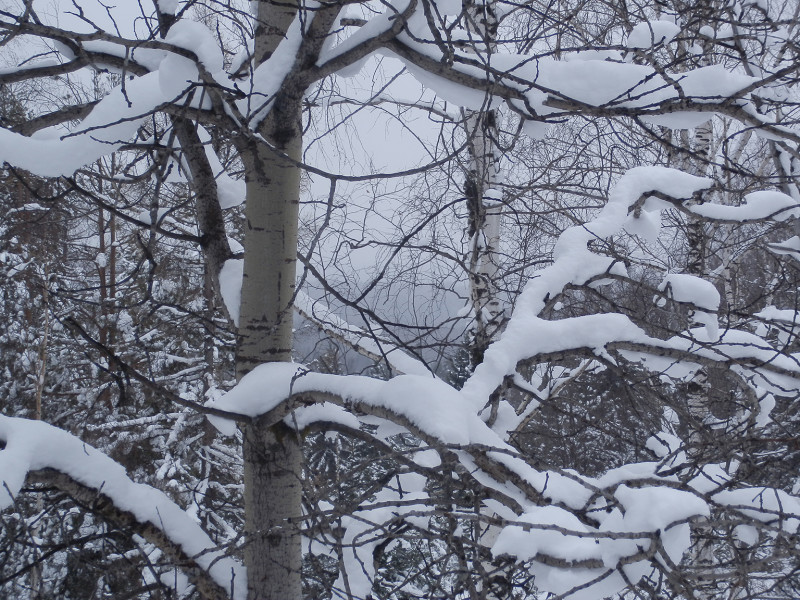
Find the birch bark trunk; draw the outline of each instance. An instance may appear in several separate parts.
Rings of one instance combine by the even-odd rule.
[[[706,424],[710,411],[710,394],[709,369],[704,366],[697,370],[687,386],[687,408],[691,421],[688,439],[690,455],[696,453],[703,445],[703,438],[707,435]],[[686,172],[703,177],[713,174],[714,149],[713,144],[713,120],[710,119],[695,128],[693,141],[686,129],[681,132],[684,152],[681,168]],[[688,247],[686,273],[703,278],[707,276],[708,249],[709,233],[702,218],[689,216],[687,224],[687,241]],[[699,571],[709,569],[714,563],[713,529],[705,524],[705,520],[698,519],[692,531],[693,543],[690,560]],[[703,53],[698,61],[700,67],[711,65],[712,44],[695,33],[703,48]],[[711,596],[711,592],[700,583],[694,591],[699,599],[704,600]],[[688,315],[690,325],[696,325],[694,313]],[[703,14],[707,18],[711,15]]]
[[[469,157],[465,194],[468,208],[471,243],[469,270],[471,298],[474,320],[470,335],[470,361],[473,368],[483,362],[485,352],[502,326],[503,309],[497,290],[498,255],[501,238],[502,197],[498,187],[499,166],[497,114],[489,97],[482,111],[463,111]],[[483,49],[488,64],[495,49],[498,21],[493,0],[465,0],[464,7],[467,28],[476,54]],[[471,595],[478,600],[497,600],[508,595],[508,587],[501,570],[497,569],[490,552],[480,550],[473,567],[477,577]],[[475,534],[480,541],[478,547],[491,548],[499,533],[498,528],[492,525],[482,526],[477,523]]]
[[[300,171],[297,165],[302,149],[301,107],[302,94],[281,94],[258,130],[267,144],[252,142],[243,149],[242,155],[246,176],[245,233],[243,279],[236,361],[237,379],[241,378],[260,363],[292,360],[292,322],[296,264]],[[244,431],[245,564],[248,572],[248,599],[253,600],[292,600],[301,598],[301,448],[296,433],[281,423],[246,424]],[[298,3],[258,2],[255,61],[256,66],[272,55],[298,12]]]
[[[469,157],[468,171],[465,186],[465,194],[469,211],[469,231],[472,236],[469,269],[471,300],[475,320],[470,335],[471,340],[470,357],[473,368],[481,363],[486,349],[501,326],[503,308],[497,295],[496,278],[498,267],[497,253],[499,249],[502,202],[499,191],[495,189],[498,182],[498,167],[497,146],[498,132],[495,112],[488,103],[483,111],[463,111]],[[498,23],[493,2],[469,1],[464,4],[466,26],[474,45],[485,47],[488,62],[494,49]]]

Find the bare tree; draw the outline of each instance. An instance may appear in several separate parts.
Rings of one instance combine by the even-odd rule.
[[[786,224],[799,216],[798,173],[796,12],[776,1],[725,6],[717,13],[675,2],[656,15],[631,3],[449,3],[185,2],[159,0],[120,13],[78,0],[49,14],[33,2],[6,2],[0,10],[0,28],[10,67],[0,73],[0,86],[59,77],[61,86],[78,89],[83,72],[114,73],[108,95],[30,107],[33,114],[0,129],[0,160],[54,181],[53,191],[39,190],[42,201],[87,201],[103,220],[98,248],[120,262],[116,235],[106,248],[105,214],[130,231],[130,288],[142,301],[113,299],[125,279],[99,262],[99,323],[61,312],[55,316],[124,396],[131,390],[196,418],[184,446],[203,440],[201,481],[208,487],[216,433],[201,423],[200,414],[242,445],[243,526],[203,524],[158,489],[129,479],[118,463],[54,426],[8,416],[0,417],[0,504],[24,514],[22,490],[55,489],[107,524],[146,557],[144,586],[123,591],[141,597],[165,586],[209,598],[300,599],[305,568],[317,560],[319,588],[339,597],[484,597],[501,589],[510,597],[543,592],[586,599],[626,593],[693,597],[696,589],[721,585],[721,593],[791,595],[798,567],[793,554],[800,514],[796,485],[780,476],[765,482],[747,462],[753,443],[789,457],[800,368],[794,355],[797,280],[784,259],[769,304],[762,297],[743,305],[741,318],[725,320],[718,291],[703,269],[669,273],[670,251],[696,252],[695,243],[661,228],[680,214],[778,240],[771,248],[782,256],[800,251]],[[520,440],[535,410],[600,375],[646,389],[666,413],[663,429],[634,436],[654,457],[589,475],[539,461]],[[237,340],[227,393],[215,393],[215,366],[177,375],[148,359],[148,333],[127,321],[129,346],[109,335],[109,320],[154,302],[215,333],[228,328]],[[766,189],[718,202],[723,180],[640,163],[660,153],[648,147],[665,123],[683,131],[699,124],[700,161],[716,161],[708,143],[714,114],[731,129],[721,146],[755,131],[773,152],[760,179],[751,165],[726,151],[724,168]],[[703,369],[725,369],[742,409],[723,449],[687,452],[681,421],[670,417],[688,397],[680,390]],[[340,341],[401,375],[392,378],[316,373],[293,362],[295,309]],[[354,120],[366,113],[391,115],[392,136],[413,135],[423,158],[394,172],[370,168]],[[474,371],[459,390],[434,376],[436,359],[471,326],[475,333]],[[366,443],[318,476],[303,455],[303,437],[318,432]],[[500,179],[500,120],[505,137],[555,138],[553,146],[534,149],[531,179],[517,172]],[[686,562],[691,524],[700,520],[724,540],[714,565]],[[724,60],[705,66],[672,46],[691,43],[707,26],[725,52]],[[179,297],[180,279],[164,267],[188,247],[198,303]],[[413,200],[395,207],[396,230],[379,226],[387,181]],[[505,274],[498,271],[498,247],[525,246],[536,235],[537,257],[522,256]],[[653,296],[694,314],[699,328],[641,308]],[[500,286],[521,282],[501,333]],[[367,63],[374,76],[365,96],[345,81]],[[348,171],[333,169],[308,150],[328,143]],[[469,176],[461,194],[452,183],[456,159],[469,153]],[[35,565],[42,564],[37,528],[21,529],[14,543],[34,539]],[[206,364],[224,353],[224,342],[205,341],[201,355]],[[500,206],[521,232],[500,241]],[[472,326],[452,308],[460,296],[476,316]],[[417,114],[437,124],[434,137],[412,124]],[[377,269],[354,265],[360,250],[371,251]],[[132,198],[138,190],[150,202],[144,215]],[[162,562],[180,568],[182,576],[165,577]],[[427,267],[435,296],[422,297]],[[321,294],[311,300],[298,289],[298,281]],[[9,581],[30,571],[12,564]],[[308,218],[301,213],[301,198],[311,198]],[[419,101],[396,97],[411,88]],[[768,418],[774,406],[787,422]],[[773,424],[785,432],[762,435]]]

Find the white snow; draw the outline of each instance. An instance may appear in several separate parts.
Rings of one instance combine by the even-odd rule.
[[[237,105],[240,111],[251,118],[251,126],[255,127],[265,117],[275,95],[279,90],[282,83],[293,67],[302,41],[303,23],[299,14],[287,30],[284,38],[269,58],[257,67],[252,77],[252,89],[245,99],[239,101]],[[315,13],[313,9],[319,5],[315,0],[309,0],[305,5],[308,12],[303,12],[306,27],[310,26],[310,21]]]
[[[711,186],[711,180],[660,167],[633,168],[618,181],[604,208],[586,223],[567,228],[553,247],[553,265],[538,272],[525,288],[508,325],[461,392],[430,375],[426,366],[401,348],[348,323],[323,304],[298,294],[298,306],[349,342],[385,359],[401,376],[388,380],[312,373],[293,363],[261,364],[211,406],[255,417],[271,411],[293,394],[306,394],[311,404],[294,408],[283,420],[301,430],[314,422],[331,422],[355,429],[367,422],[380,424],[379,438],[409,429],[431,445],[411,456],[422,467],[440,465],[442,447],[449,445],[476,480],[518,503],[520,515],[493,499],[483,502],[489,510],[508,519],[490,550],[531,562],[539,590],[559,594],[587,582],[573,598],[599,598],[622,591],[628,584],[616,568],[620,560],[647,548],[658,536],[667,557],[677,564],[690,545],[688,520],[710,514],[703,493],[749,517],[796,532],[800,523],[800,501],[784,492],[759,488],[716,490],[730,483],[731,475],[720,465],[705,465],[688,485],[696,493],[658,485],[661,461],[625,465],[593,480],[572,473],[538,472],[515,453],[502,437],[520,421],[509,401],[501,400],[493,431],[479,416],[490,395],[523,359],[582,348],[610,360],[606,346],[618,342],[643,343],[653,351],[626,354],[675,377],[690,374],[697,365],[658,355],[659,349],[683,351],[714,360],[740,362],[731,368],[761,390],[757,425],[766,425],[777,394],[793,394],[800,379],[799,362],[753,333],[730,330],[719,336],[717,323],[720,295],[712,283],[691,275],[667,274],[659,287],[675,300],[697,306],[696,319],[707,325],[667,340],[652,339],[623,314],[597,314],[553,320],[541,319],[542,310],[569,285],[601,285],[627,273],[623,264],[592,250],[593,243],[627,232],[655,243],[661,229],[661,211],[672,205],[647,194],[658,191],[682,201]],[[198,62],[174,53],[151,53],[146,60],[160,60],[158,72],[127,81],[125,93],[115,89],[97,105],[70,138],[62,128],[46,130],[29,139],[0,129],[0,159],[42,175],[65,175],[130,141],[143,119],[162,102],[176,99],[199,79],[198,63],[213,75],[222,73],[223,56],[213,32],[200,23],[181,19],[170,31],[166,42],[195,53]],[[232,574],[243,583],[245,571],[232,559],[222,556],[192,518],[156,489],[132,482],[119,465],[76,438],[42,423],[0,417],[0,438],[8,444],[0,454],[0,477],[16,495],[30,470],[54,468],[111,497],[118,506],[163,529],[227,588]],[[493,66],[534,83],[532,87],[519,85],[539,117],[558,115],[557,100],[572,100],[594,106],[644,107],[683,96],[710,103],[738,93],[757,79],[715,65],[674,75],[674,86],[648,66],[623,62],[620,53],[587,53],[562,61],[498,53],[492,57]],[[421,477],[403,473],[401,490],[384,489],[374,498],[381,508],[363,508],[343,519],[351,588],[355,595],[368,595],[374,573],[370,527],[412,510],[422,512],[431,506]],[[272,56],[254,72],[252,94],[237,106],[257,124],[295,62],[304,26],[298,18]],[[798,201],[778,191],[748,193],[742,205],[686,204],[686,210],[706,218],[742,222],[759,219],[780,221],[800,217]],[[320,66],[393,26],[409,0],[398,0],[320,56]],[[486,106],[486,94],[429,73],[407,62],[408,70],[443,99],[474,109]],[[656,20],[635,25],[628,38],[627,47],[643,49],[672,41],[681,30],[674,22]],[[243,260],[227,260],[218,274],[222,296],[231,318],[238,325]],[[229,177],[208,144],[205,149],[217,179],[221,207],[237,206],[244,199],[244,184]],[[679,466],[686,457],[677,436],[664,432],[647,440],[649,450]],[[570,510],[585,508],[596,488],[604,491],[611,511],[600,516],[597,530],[578,519]],[[711,111],[658,115],[656,108],[646,122],[685,129],[707,121]],[[568,561],[600,560],[606,569],[558,569],[536,560],[542,554]],[[504,476],[507,472],[520,478],[556,505],[537,506]],[[494,448],[483,455],[496,469],[481,470],[466,447],[473,443]],[[759,315],[766,320],[794,324],[797,313],[769,307]],[[406,31],[399,39],[429,57],[439,58],[437,46],[413,39]],[[651,568],[645,560],[621,568],[628,580],[635,583]],[[733,534],[746,545],[756,542],[758,532],[741,524]],[[459,14],[462,5],[456,0],[436,0],[442,14]],[[800,256],[800,240],[793,238],[776,251]],[[549,125],[534,121],[523,125],[531,135],[540,136]],[[209,417],[222,432],[234,434],[235,422]],[[157,0],[160,10],[175,14],[178,0]],[[407,25],[417,33],[427,26],[419,13]],[[482,77],[481,69],[460,66],[464,73]],[[0,508],[13,501],[0,489]],[[414,523],[423,528],[427,517],[416,514]],[[700,34],[711,37],[716,33],[705,26]],[[244,597],[245,585],[237,585],[237,597]],[[776,376],[771,367],[787,372]]]
[[[718,337],[709,335],[707,326],[689,330],[666,341],[651,339],[648,343],[652,349],[648,351],[636,352],[625,350],[620,352],[630,360],[638,360],[648,369],[676,379],[687,379],[692,377],[699,367],[698,363],[692,363],[690,358],[682,360],[659,354],[659,349],[674,350],[712,360],[729,363],[735,361],[729,368],[743,377],[754,390],[767,392],[779,396],[793,395],[800,384],[800,362],[798,358],[780,352],[762,338],[752,333],[731,329],[724,330]]]
[[[658,463],[627,465],[585,485],[580,477],[537,471],[521,460],[477,416],[472,407],[459,392],[435,378],[406,375],[385,381],[362,377],[329,375],[309,372],[299,365],[288,363],[273,363],[259,366],[241,380],[233,390],[210,405],[215,407],[255,416],[273,409],[291,394],[310,397],[316,392],[333,395],[330,402],[297,410],[286,419],[300,427],[317,420],[332,420],[355,428],[358,424],[356,417],[341,408],[388,416],[383,409],[407,420],[418,434],[434,443],[465,445],[477,443],[498,449],[485,454],[487,458],[511,470],[552,500],[573,508],[585,507],[595,487],[616,486],[615,496],[623,509],[605,519],[600,530],[590,529],[565,508],[554,506],[535,507],[508,482],[494,480],[478,469],[467,452],[457,451],[459,458],[477,480],[528,506],[522,514],[501,530],[492,548],[494,555],[509,554],[521,560],[533,560],[532,571],[537,573],[540,589],[560,594],[574,586],[575,577],[598,578],[601,588],[589,587],[595,592],[613,593],[624,588],[624,580],[600,569],[582,571],[554,569],[536,561],[536,554],[542,554],[570,561],[592,559],[613,563],[622,556],[630,556],[649,544],[648,538],[658,535],[669,557],[677,562],[689,545],[688,526],[675,522],[709,513],[705,501],[691,493],[654,485]],[[366,526],[358,520],[377,518],[377,513],[357,514],[359,519],[347,520],[348,536],[357,536]],[[422,466],[435,466],[441,460],[432,448],[416,456]],[[637,580],[649,569],[645,561],[625,567],[627,577]],[[362,560],[372,548],[367,544],[356,546],[352,560]],[[212,417],[212,421],[228,434],[236,431],[232,423]],[[643,479],[650,481],[647,487],[630,487],[619,483]],[[360,573],[355,575],[359,586],[366,586],[373,575],[368,569],[364,580]],[[614,533],[619,539],[611,539],[603,533]],[[415,517],[415,523],[422,525],[421,517]],[[499,511],[509,517],[508,509]],[[387,508],[393,515],[397,508]],[[389,421],[400,422],[395,416]]]
[[[601,559],[608,570],[557,569],[534,561],[530,570],[537,576],[537,586],[544,591],[558,594],[567,592],[582,583],[612,572],[622,558],[629,557],[649,548],[652,536],[659,535],[665,554],[677,564],[690,546],[689,525],[681,521],[694,517],[709,516],[709,508],[703,499],[689,492],[661,487],[630,487],[620,484],[614,494],[623,510],[615,509],[603,518],[598,537],[572,513],[555,506],[536,507],[526,512],[501,531],[492,549],[494,555],[511,555],[520,560],[536,561],[537,555],[541,554],[570,561]],[[651,569],[646,559],[623,566],[627,579],[634,584]],[[625,588],[624,579],[611,577],[603,580],[603,596],[615,593]],[[580,593],[575,597],[589,597]],[[592,593],[601,593],[595,588]]]
[[[218,195],[220,206],[223,210],[233,208],[240,205],[244,202],[246,196],[245,182],[243,181],[234,179],[227,175],[224,171],[220,171],[216,179]]]
[[[679,302],[690,303],[699,308],[709,311],[715,311],[719,310],[720,295],[715,286],[710,282],[694,275],[672,273],[665,276],[658,289],[667,292],[671,298]]]
[[[390,29],[396,22],[398,13],[402,13],[407,8],[409,0],[386,2],[386,8],[383,12],[367,21],[367,23],[356,29],[345,40],[321,53],[316,65],[322,65],[354,48],[360,44]]]
[[[55,177],[72,174],[82,166],[114,151],[133,137],[145,116],[166,100],[159,85],[157,72],[127,81],[125,93],[118,87],[102,99],[69,137],[62,127],[47,128],[29,138],[0,128],[0,162],[6,162],[45,177]]]
[[[328,402],[324,402],[294,410],[291,414],[283,420],[286,424],[301,431],[313,423],[320,422],[335,423],[353,429],[358,430],[360,426],[360,422],[354,415],[338,405]]]
[[[673,434],[662,431],[649,438],[646,442],[645,446],[659,458],[663,458],[678,451],[682,444],[682,440]]]
[[[691,488],[702,494],[707,494],[711,492],[716,491],[728,484],[732,477],[724,465],[720,464],[704,465],[700,470],[700,473],[691,480],[689,484]]]
[[[479,418],[464,409],[464,403],[458,392],[447,384],[430,376],[404,375],[385,381],[359,376],[337,376],[311,372],[294,363],[268,363],[257,367],[243,378],[231,391],[208,405],[252,416],[260,415],[274,408],[291,395],[314,392],[329,393],[342,398],[345,406],[355,402],[365,407],[385,408],[400,416],[406,417],[411,423],[427,434],[446,443],[464,444],[493,437]],[[235,429],[231,422],[213,417],[208,417],[222,432],[231,435]]]
[[[199,80],[199,73],[195,61],[181,55],[170,53],[161,61],[158,72],[159,84],[165,98],[174,102],[184,101],[184,94],[192,88]],[[197,98],[200,94],[199,89],[193,98],[193,105],[197,106]]]
[[[795,309],[779,309],[771,304],[758,312],[754,313],[754,316],[765,320],[794,325],[800,321],[800,313]]]
[[[595,218],[584,225],[573,226],[562,233],[555,246],[553,265],[538,272],[518,298],[516,308],[504,333],[485,353],[484,361],[465,384],[462,392],[480,411],[490,394],[499,386],[505,376],[513,374],[519,361],[540,354],[573,348],[591,348],[602,353],[603,346],[613,341],[647,341],[647,336],[626,317],[620,314],[591,315],[577,318],[548,321],[538,317],[549,298],[559,294],[567,284],[581,285],[593,278],[608,273],[624,273],[624,268],[610,258],[596,254],[589,249],[589,243],[615,234],[636,220],[628,209],[648,192],[659,191],[678,198],[691,198],[694,193],[711,186],[712,180],[693,176],[676,170],[660,167],[638,167],[625,173],[614,188],[606,205]]]
[[[223,70],[223,55],[215,36],[203,23],[186,19],[181,19],[172,25],[165,39],[168,43],[190,51],[195,54],[200,62],[211,75]]]
[[[615,510],[603,521],[600,531],[623,533],[648,532],[661,532],[661,541],[668,556],[675,564],[679,563],[683,554],[690,547],[689,525],[679,522],[692,517],[709,516],[710,512],[706,502],[701,498],[689,492],[665,487],[630,487],[620,484],[614,495],[625,512]],[[604,564],[610,568],[617,564],[620,558],[637,553],[642,547],[642,543],[633,539],[617,539],[601,538],[600,543]],[[649,541],[643,547],[649,547]]]
[[[791,197],[781,192],[775,191],[758,191],[746,195],[744,203],[738,206],[732,206],[708,203],[690,205],[689,210],[694,213],[707,218],[739,222],[755,220],[771,219],[777,221],[785,221],[790,218],[800,218],[800,205]]]
[[[694,312],[692,316],[693,320],[705,326],[710,340],[718,339],[719,333],[718,319],[716,313],[719,309],[720,295],[717,289],[712,283],[701,278],[687,274],[674,274],[667,274],[658,289],[665,292],[675,301],[692,304],[701,310]]]
[[[724,490],[713,495],[713,500],[722,505],[726,505],[740,512],[747,517],[776,526],[789,533],[797,533],[800,522],[800,500],[782,490],[767,488],[758,488],[754,487],[731,490]]]
[[[403,61],[407,69],[421,85],[434,91],[438,98],[454,105],[473,110],[480,110],[487,106],[494,106],[499,105],[498,99],[493,99],[494,104],[490,102],[485,92],[458,84],[422,69],[409,61]]]
[[[522,561],[534,559],[540,553],[558,558],[574,561],[600,558],[600,549],[594,538],[590,535],[590,531],[574,514],[555,506],[535,507],[521,516],[516,520],[524,525],[509,525],[503,528],[492,548],[492,552],[494,556],[511,555]]]
[[[755,423],[756,427],[762,428],[768,425],[772,421],[771,417],[771,413],[777,403],[773,394],[765,394],[763,398],[759,402],[759,411]]]
[[[680,27],[673,22],[662,20],[655,20],[653,21],[639,23],[633,27],[629,35],[627,45],[628,48],[644,49],[649,48],[660,43],[666,44],[672,41],[680,32]]]
[[[228,313],[235,325],[238,326],[239,322],[244,261],[241,259],[230,259],[225,261],[220,271],[219,276],[220,291]]]
[[[552,100],[569,99],[593,106],[653,107],[660,102],[687,97],[701,103],[710,103],[733,96],[758,79],[740,73],[729,71],[720,65],[713,65],[679,73],[668,73],[669,81],[649,66],[617,61],[613,55],[597,55],[587,60],[586,52],[572,61],[496,52],[492,56],[492,67],[517,79],[506,79],[505,83],[520,90],[537,116],[557,115],[560,110],[552,106]],[[485,103],[486,98],[483,92],[430,73],[404,59],[407,68],[423,85],[433,90],[441,98],[465,108],[478,109]],[[391,27],[398,13],[406,8],[407,0],[393,3],[381,14],[371,19],[338,44],[321,52],[317,65],[323,65]],[[647,47],[659,42],[672,40],[679,31],[678,26],[668,20],[638,24],[632,33],[632,43]],[[403,32],[397,38],[413,50],[436,60],[443,60],[437,45]],[[693,126],[708,120],[710,114],[701,120],[696,110],[685,117],[672,116],[665,119],[682,119],[675,127]],[[472,65],[456,64],[456,69],[465,74],[479,78],[486,76],[481,69]],[[513,101],[521,110],[529,110],[520,103]],[[540,133],[535,127],[531,134],[538,137]],[[658,112],[655,108],[651,117],[658,118]],[[533,86],[521,83],[519,79],[529,81]],[[465,58],[475,57],[465,53]]]
[[[641,117],[643,122],[653,125],[666,127],[672,129],[692,129],[708,121],[710,117],[710,113],[700,112],[685,111],[683,112],[677,112],[660,115],[650,115]]]
[[[29,472],[44,469],[53,469],[69,476],[81,484],[99,491],[111,499],[117,508],[132,513],[139,522],[149,522],[164,532],[169,539],[180,546],[188,556],[193,557],[223,589],[230,589],[232,577],[236,583],[235,599],[243,600],[246,596],[245,569],[234,559],[223,555],[196,521],[172,501],[161,491],[146,485],[133,482],[126,474],[124,468],[110,458],[71,434],[42,422],[8,417],[0,415],[0,440],[5,440],[6,446],[0,453],[0,481],[4,484],[0,490],[0,510],[11,506],[14,498],[19,492]]]
[[[172,209],[167,207],[161,207],[155,210],[155,224],[161,224],[166,221],[174,223],[174,221],[167,216]],[[151,210],[144,210],[136,213],[136,219],[142,223],[149,225],[153,225],[153,215]]]
[[[160,11],[165,14],[169,14],[173,15],[176,14],[179,4],[179,0],[157,0],[158,7]]]
[[[576,61],[559,61],[499,54],[491,59],[497,67],[524,79],[534,82],[534,89],[526,95],[538,115],[556,115],[559,110],[548,106],[548,98],[567,98],[593,106],[615,105],[629,107],[645,107],[679,97],[676,88],[647,66],[598,60]],[[669,74],[685,96],[691,97],[700,103],[733,96],[756,80],[752,77],[728,71],[718,64],[677,74]]]
[[[734,538],[742,544],[746,546],[752,546],[756,544],[759,538],[758,530],[754,526],[742,524],[743,525],[738,525],[734,528],[733,533]]]
[[[716,34],[714,30],[710,25],[705,25],[700,28],[699,33],[701,35],[709,38],[713,40]]]
[[[413,474],[400,475],[399,487],[407,491],[401,494],[396,490],[389,488],[382,489],[376,496],[375,501],[386,505],[378,508],[363,507],[356,510],[353,515],[342,516],[341,522],[344,532],[342,541],[344,549],[341,557],[344,563],[334,587],[338,589],[344,589],[346,576],[351,598],[366,598],[370,596],[375,575],[375,566],[373,553],[381,538],[374,534],[374,527],[413,511],[425,512],[428,508],[430,500],[425,492],[420,489],[420,483],[424,484],[424,480]],[[414,516],[405,519],[423,528],[428,524],[425,517]],[[329,547],[328,552],[336,556]]]
[[[768,244],[767,246],[771,252],[780,255],[787,255],[797,260],[800,260],[800,237],[796,236],[792,236],[792,237],[782,242],[772,243]]]
[[[219,204],[222,209],[232,208],[240,205],[244,202],[246,194],[246,183],[242,180],[234,179],[227,174],[219,158],[211,145],[211,136],[207,130],[202,126],[198,126],[197,130],[200,138],[204,146],[205,152],[216,181]]]
[[[436,8],[440,15],[459,15],[463,9],[463,5],[461,0],[435,0],[434,3]]]

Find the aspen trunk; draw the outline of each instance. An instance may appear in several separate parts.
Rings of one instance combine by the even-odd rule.
[[[688,438],[690,455],[698,453],[698,448],[703,447],[704,439],[708,434],[705,422],[709,414],[711,388],[709,380],[709,369],[704,366],[699,369],[688,383],[687,392],[687,408],[692,421]],[[708,176],[713,174],[713,121],[710,119],[695,128],[693,143],[687,143],[683,170],[697,176]],[[707,274],[708,245],[709,237],[703,218],[690,216],[687,225],[687,237],[688,249],[686,273],[704,278]],[[693,543],[691,554],[691,562],[700,570],[710,568],[714,563],[714,535],[713,528],[708,526],[706,519],[699,519],[694,525],[692,533]],[[694,591],[699,600],[708,599],[714,594],[700,582]],[[703,43],[704,53],[700,60],[700,66],[708,66],[712,49],[708,43]],[[694,314],[689,313],[690,326],[694,320]],[[687,140],[689,139],[688,131],[683,130]]]
[[[499,191],[495,188],[498,183],[498,168],[497,145],[498,133],[496,111],[488,104],[482,111],[464,111],[469,163],[465,186],[465,194],[468,207],[469,231],[472,236],[469,267],[471,301],[475,320],[470,333],[470,345],[471,363],[473,368],[483,361],[484,353],[501,326],[503,308],[498,297],[496,283],[502,205]],[[470,0],[464,4],[466,25],[474,44],[484,46],[490,55],[494,50],[496,32],[498,23],[493,2],[477,2]]]
[[[467,113],[466,124],[470,162],[465,189],[469,213],[469,230],[472,236],[470,258],[470,282],[471,298],[475,320],[471,334],[471,360],[473,368],[482,362],[485,351],[499,329],[502,316],[502,307],[498,297],[495,280],[498,268],[497,257],[500,241],[501,204],[498,191],[494,187],[497,183],[497,161],[495,155],[496,138],[497,134],[494,111],[471,112]]]
[[[244,159],[248,169],[244,271],[237,355],[237,375],[239,379],[260,363],[291,360],[292,340],[292,303],[295,286],[295,265],[299,192],[299,168],[269,151],[259,148]],[[301,452],[296,433],[282,424],[259,423],[246,425],[244,435],[245,533],[246,537],[245,560],[248,571],[249,599],[254,600],[288,600],[300,598],[300,574],[301,552],[299,526],[301,511]],[[299,155],[300,139],[299,134],[285,150],[291,156]]]
[[[689,439],[690,443],[697,444],[701,442],[703,430],[702,424],[708,415],[709,395],[708,370],[704,367],[699,369],[688,385],[687,396],[687,402],[689,414],[700,427],[693,429]],[[686,273],[700,277],[705,277],[707,269],[707,250],[708,236],[703,218],[689,216],[687,227],[687,235],[688,251]],[[711,160],[712,137],[713,135],[712,122],[709,120],[696,128],[693,151],[693,156],[688,160],[684,170],[698,176],[706,176],[709,169],[707,161]],[[690,322],[694,320],[693,315],[689,314]]]
[[[503,310],[497,290],[498,258],[501,237],[502,197],[497,187],[499,183],[499,164],[497,114],[488,101],[482,111],[464,111],[469,163],[465,187],[465,194],[469,212],[469,231],[472,236],[469,268],[470,290],[474,321],[470,334],[470,359],[473,369],[483,362],[485,352],[499,331],[502,324]],[[472,568],[477,576],[470,596],[478,600],[497,600],[508,596],[507,580],[497,574],[496,564],[488,550],[495,543],[499,531],[497,526],[476,524],[475,534],[480,548]],[[484,1],[466,0],[463,5],[466,16],[466,26],[476,46],[483,45],[490,56],[494,52],[498,21],[493,0]]]
[[[238,380],[261,363],[292,360],[292,324],[295,287],[300,171],[297,165],[302,149],[301,109],[302,91],[294,97],[287,94],[277,100],[258,130],[268,144],[252,143],[243,148],[242,157],[246,173],[245,248],[236,365]],[[301,500],[301,447],[296,433],[281,423],[247,424],[244,431],[245,563],[248,569],[248,600],[298,600],[301,596],[301,538],[300,534]],[[270,57],[297,13],[297,5],[259,2],[255,49],[256,64]]]

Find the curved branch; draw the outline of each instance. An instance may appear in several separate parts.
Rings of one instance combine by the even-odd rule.
[[[69,496],[77,503],[99,517],[131,535],[138,535],[161,550],[168,559],[184,572],[204,600],[228,600],[233,596],[212,578],[207,570],[197,563],[197,556],[191,556],[176,542],[171,539],[164,530],[151,523],[139,521],[134,514],[115,505],[114,500],[97,489],[83,485],[67,474],[48,468],[30,472],[28,476],[28,481],[57,488]]]

